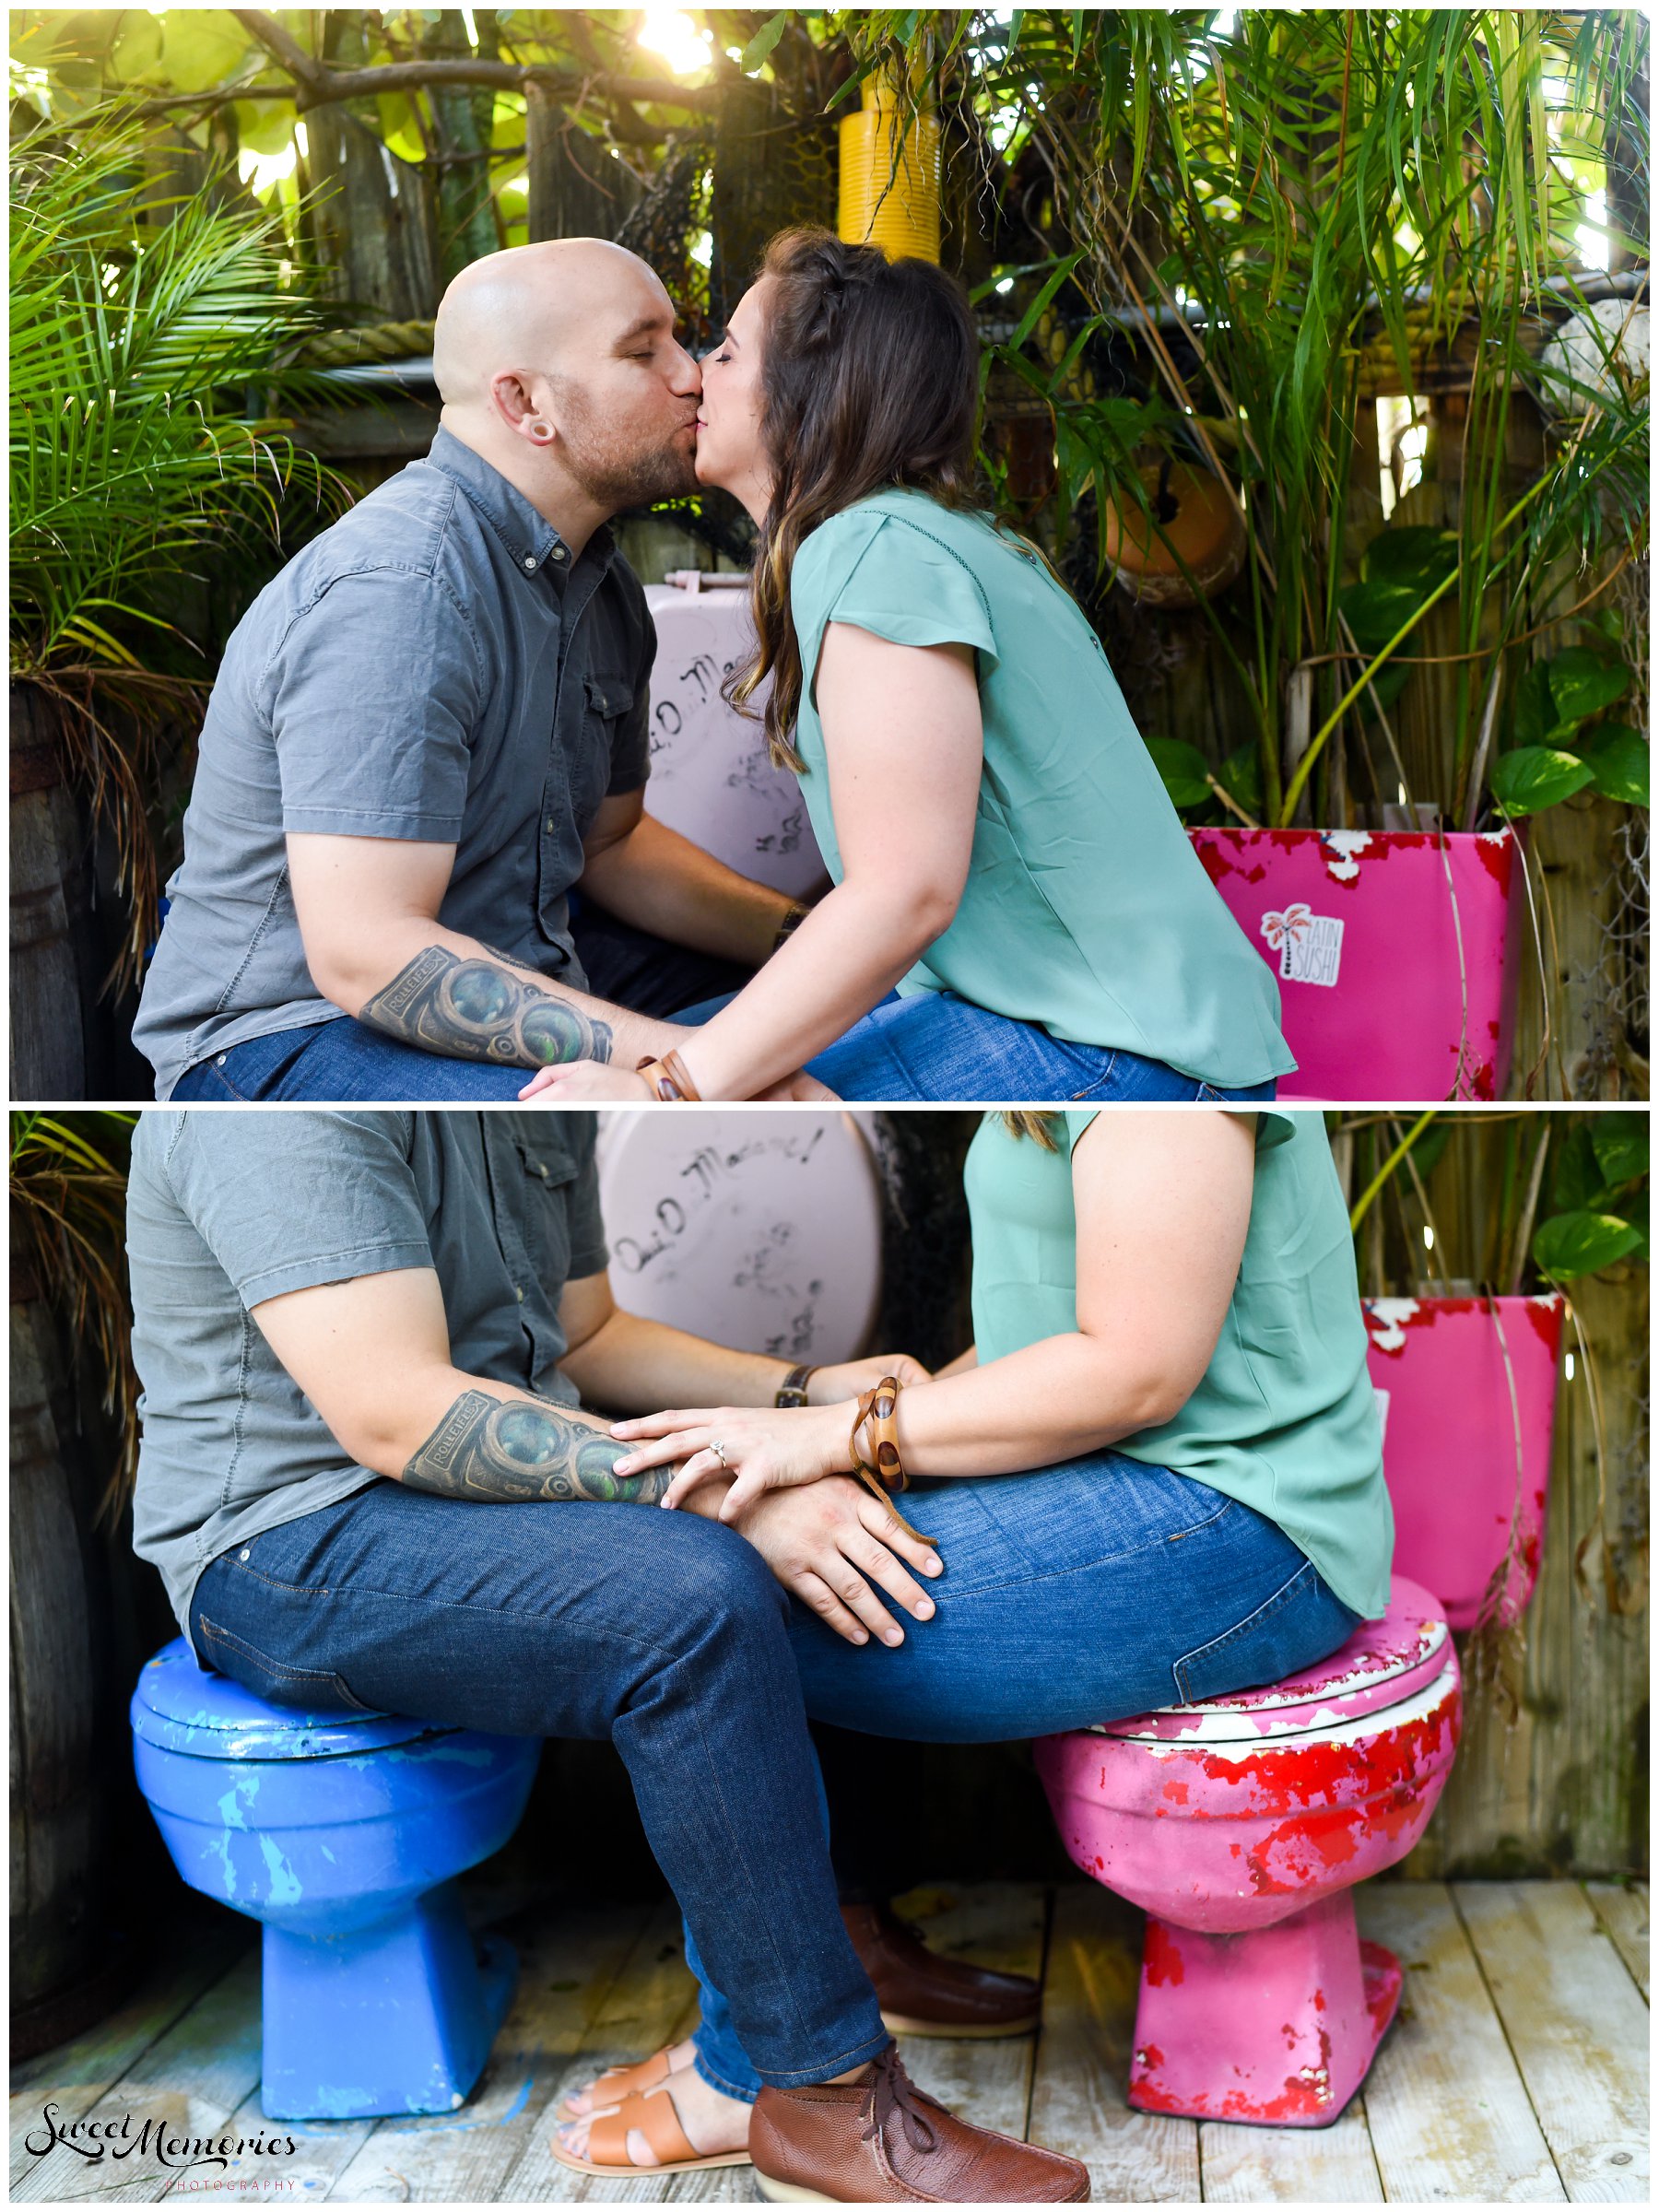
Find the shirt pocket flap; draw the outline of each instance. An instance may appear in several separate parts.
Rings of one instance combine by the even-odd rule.
[[[606,720],[612,720],[629,711],[635,703],[635,688],[631,682],[623,677],[589,673],[582,678],[589,710]]]
[[[547,1137],[528,1138],[516,1135],[514,1141],[528,1178],[549,1190],[572,1182],[580,1171],[580,1163],[571,1147],[555,1133]]]

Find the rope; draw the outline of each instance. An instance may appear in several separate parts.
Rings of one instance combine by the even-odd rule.
[[[359,328],[323,331],[308,336],[298,357],[303,364],[324,369],[428,356],[432,352],[435,327],[431,320],[380,323]]]

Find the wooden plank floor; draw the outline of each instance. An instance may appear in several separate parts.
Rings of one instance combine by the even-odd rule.
[[[1647,2130],[1647,1891],[1604,1882],[1477,1884],[1371,1883],[1358,1892],[1362,1933],[1394,1948],[1406,1967],[1406,2000],[1360,2095],[1335,2126],[1322,2131],[1260,2129],[1162,2118],[1132,2112],[1123,2096],[1137,1985],[1139,1915],[1095,1885],[927,1888],[904,1901],[936,1948],[1045,1977],[1041,2036],[1006,2043],[911,2041],[905,2058],[917,2082],[965,2115],[1069,2152],[1089,2164],[1096,2201],[1126,2203],[1645,2202],[1650,2197]],[[10,2194],[20,2202],[124,2200],[484,2203],[754,2201],[748,2169],[614,2183],[583,2178],[552,2159],[547,2144],[560,2099],[600,2069],[685,2034],[694,2015],[675,1913],[665,1904],[582,1910],[477,1892],[474,1917],[501,1927],[521,1953],[519,1994],[477,2093],[456,2115],[358,2123],[267,2124],[258,2104],[258,1953],[229,1914],[212,1913],[118,2013],[83,2038],[14,2069]],[[148,2119],[191,2137],[227,2133],[250,2146],[222,2169],[169,2167],[143,2148],[95,2162],[63,2143],[39,2156],[48,2102],[61,2118],[126,2128],[129,2146]],[[274,2136],[285,2144],[280,2157],[255,2147]]]

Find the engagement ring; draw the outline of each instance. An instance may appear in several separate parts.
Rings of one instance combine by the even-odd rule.
[[[724,1446],[719,1441],[712,1440],[710,1447],[719,1459],[724,1470],[730,1471]]]

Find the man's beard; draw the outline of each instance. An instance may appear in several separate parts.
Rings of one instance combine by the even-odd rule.
[[[673,441],[647,453],[623,449],[613,432],[594,420],[582,394],[567,386],[559,395],[566,467],[584,495],[612,514],[685,496],[698,489],[693,449],[684,447],[677,431]]]

